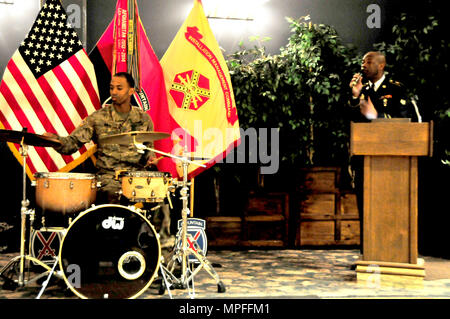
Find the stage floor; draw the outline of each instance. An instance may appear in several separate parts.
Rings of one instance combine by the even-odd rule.
[[[278,299],[310,299],[385,298],[389,299],[393,298],[444,299],[450,298],[450,260],[421,256],[425,262],[426,277],[421,283],[413,282],[389,283],[377,281],[376,277],[366,281],[357,281],[356,272],[350,268],[360,257],[359,250],[244,250],[240,251],[228,250],[210,250],[206,258],[211,262],[226,287],[226,292],[218,294],[216,283],[205,270],[201,270],[194,278],[194,290],[182,289],[171,289],[173,299],[216,299],[227,298],[246,299],[255,298]],[[0,298],[13,299],[35,299],[40,291],[40,286],[33,284],[13,291],[0,289]],[[49,285],[42,295],[40,299],[78,299],[61,281],[59,286],[56,279],[56,284]],[[170,299],[167,291],[161,296],[158,290],[159,285],[155,281],[138,299]],[[0,258],[0,266],[5,265],[15,254],[2,254]],[[2,285],[4,279],[0,279]]]

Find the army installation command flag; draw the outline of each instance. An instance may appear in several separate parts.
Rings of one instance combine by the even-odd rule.
[[[201,1],[195,0],[193,8],[161,60],[168,97],[169,111],[174,120],[194,138],[194,143],[187,143],[188,149],[192,157],[206,159],[197,162],[204,165],[208,168],[220,161],[235,147],[240,144],[240,134],[238,117],[228,68],[204,12]],[[195,165],[189,165],[189,177],[192,178],[206,169]],[[184,147],[174,139],[175,143],[173,153],[177,153]]]
[[[93,66],[88,57],[75,31],[67,22],[67,15],[59,0],[47,0],[41,9],[29,33],[8,63],[0,85],[0,125],[2,129],[21,131],[26,127],[28,132],[39,134],[50,132],[65,136],[71,133],[86,116],[100,107],[96,78]],[[31,180],[35,172],[69,171],[90,155],[95,149],[91,143],[70,156],[61,155],[52,148],[37,147],[29,147],[26,171]],[[18,144],[7,143],[17,159],[22,162]]]
[[[115,16],[89,55],[95,66],[95,70],[99,84],[99,88],[102,104],[109,98],[109,85],[112,74],[124,71],[132,74],[136,83],[135,100],[138,106],[149,114],[153,122],[155,131],[172,134],[173,138],[178,141],[181,136],[186,136],[188,142],[192,143],[192,137],[188,135],[172,117],[168,109],[167,96],[163,73],[160,63],[153,50],[140,18],[136,0],[117,0]],[[169,157],[164,157],[158,164],[158,170],[171,173],[173,177],[178,177],[175,162]],[[171,137],[153,142],[155,149],[170,154],[174,144]]]

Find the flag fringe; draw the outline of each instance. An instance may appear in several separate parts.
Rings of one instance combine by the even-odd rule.
[[[57,171],[62,172],[69,172],[81,164],[90,157],[92,158],[94,164],[95,166],[96,160],[96,159],[94,155],[97,150],[97,146],[95,145],[94,145],[76,159],[71,162]]]
[[[97,146],[95,144],[94,146],[90,148],[80,156],[65,166],[58,170],[58,172],[69,172],[84,162],[87,158],[92,157],[95,166],[95,163],[96,159],[94,155],[97,150]],[[8,142],[8,146],[17,160],[23,168],[23,161],[22,156],[15,146],[14,147],[14,143]],[[30,180],[33,181],[35,180],[34,174],[31,171],[28,165],[26,167],[26,173]]]

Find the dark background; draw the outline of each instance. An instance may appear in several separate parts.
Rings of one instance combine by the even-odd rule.
[[[334,26],[346,44],[353,46],[361,53],[371,50],[374,43],[382,42],[390,35],[394,18],[399,16],[400,12],[408,8],[413,3],[396,0],[270,0],[263,3],[260,8],[262,16],[256,16],[255,21],[237,21],[210,19],[211,27],[225,56],[238,50],[240,41],[248,48],[256,44],[248,40],[250,36],[270,37],[271,41],[263,42],[269,54],[278,54],[280,47],[285,46],[290,35],[290,28],[284,17],[298,18],[310,14],[312,23],[322,23]],[[448,236],[445,227],[448,208],[442,205],[448,190],[444,187],[428,187],[448,178],[448,174],[437,179],[436,172],[427,165],[420,165],[426,168],[421,170],[419,182],[419,253],[448,257],[448,249],[444,251],[439,248],[442,243],[448,243]],[[158,58],[162,57],[193,5],[193,0],[138,0],[139,11],[149,39]],[[25,37],[35,19],[40,7],[40,0],[16,0],[14,5],[0,4],[0,74],[2,74],[9,59]],[[0,222],[5,221],[16,226],[14,230],[18,231],[20,216],[20,203],[22,196],[22,168],[3,141],[0,145],[0,164],[3,180],[0,196]],[[116,0],[63,0],[66,9],[70,4],[77,4],[81,10],[78,32],[88,53],[90,52],[112,19],[115,11]],[[203,217],[216,213],[213,184],[213,170],[211,169],[197,179],[200,186],[196,185],[196,215]],[[366,11],[370,4],[377,4],[381,10],[381,28],[368,28],[367,19],[371,13]],[[233,193],[240,189],[221,189],[224,200],[233,201]],[[34,190],[27,179],[27,196],[33,204]],[[80,166],[76,171],[90,171],[92,167],[89,159],[86,164]],[[433,217],[439,211],[446,219],[440,220]],[[15,245],[19,234],[13,234],[14,240],[8,245]],[[0,248],[5,239],[0,235]],[[416,10],[420,15],[420,2]],[[252,184],[251,180],[242,182]],[[424,158],[421,163],[430,160]],[[246,170],[245,166],[237,169]]]
[[[251,36],[271,37],[270,41],[265,43],[268,53],[277,54],[280,47],[286,45],[290,32],[289,24],[285,21],[285,17],[298,18],[309,14],[312,22],[327,24],[335,27],[345,43],[353,45],[363,52],[371,49],[373,43],[379,42],[383,39],[383,35],[390,32],[393,17],[397,16],[406,2],[397,0],[270,0],[263,3],[260,8],[261,16],[255,16],[254,21],[226,21],[214,19],[209,20],[215,36],[225,55],[236,51],[240,42],[244,41],[245,45],[254,45],[247,40]],[[156,55],[161,58],[165,52],[193,6],[193,0],[138,0],[140,16]],[[40,0],[34,0],[22,1],[16,0],[14,5],[0,4],[0,70],[2,74],[8,61],[26,35],[37,14],[40,7]],[[116,0],[63,0],[62,2],[67,9],[70,4],[77,4],[85,14],[81,19],[81,28],[76,29],[85,44],[86,51],[90,52],[112,19],[115,11]],[[381,10],[381,28],[368,28],[366,21],[370,14],[366,10],[370,4],[378,4]]]

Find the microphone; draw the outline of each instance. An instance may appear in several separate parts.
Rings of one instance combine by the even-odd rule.
[[[358,76],[351,82],[351,86],[349,87],[353,88],[359,81],[362,77],[362,73],[357,73]]]
[[[418,96],[416,95],[411,98],[411,101],[414,107],[414,109],[416,113],[417,118],[419,123],[422,123],[422,118],[417,105]]]

